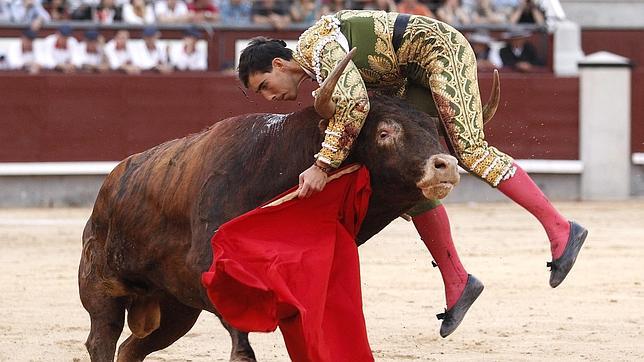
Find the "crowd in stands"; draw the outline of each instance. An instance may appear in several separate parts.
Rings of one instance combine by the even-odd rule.
[[[24,61],[10,61],[15,55],[7,54],[0,67],[16,67],[18,63],[34,72],[41,68],[65,71],[90,68],[97,71],[117,69],[130,73],[153,69],[163,73],[178,69],[202,69],[203,61],[198,62],[189,54],[199,36],[194,29],[187,32],[182,45],[185,51],[167,49],[158,41],[159,33],[153,26],[164,24],[195,24],[208,23],[239,26],[265,24],[280,30],[293,24],[309,25],[322,16],[346,9],[374,9],[429,16],[458,27],[474,28],[486,25],[545,24],[545,14],[538,0],[186,0],[0,0],[0,21],[24,24],[30,26],[21,38],[22,54],[29,54],[30,44],[37,35],[37,31],[44,22],[88,21],[96,25],[119,23],[146,26],[143,39],[148,55],[141,56],[138,51],[129,51],[128,31],[119,31],[114,38],[106,42],[95,30],[87,31],[81,42],[75,39],[65,24],[57,33],[46,38],[43,46],[48,54],[40,56],[24,55]],[[493,39],[489,33],[477,32],[468,35],[476,52],[481,70],[504,66],[527,72],[542,64],[525,31],[512,31],[503,34],[501,38]],[[69,54],[63,56],[61,49],[67,49]]]
[[[23,70],[33,74],[38,73],[43,70],[52,70],[68,73],[80,71],[96,72],[119,71],[129,74],[138,74],[144,71],[158,72],[166,74],[175,71],[205,71],[207,67],[207,56],[205,47],[200,48],[196,45],[201,33],[195,28],[189,28],[185,30],[183,39],[172,44],[160,40],[160,31],[152,25],[143,28],[141,41],[135,42],[130,41],[129,30],[119,30],[112,39],[106,42],[102,35],[95,29],[89,29],[84,32],[80,41],[72,35],[72,28],[68,25],[62,25],[55,33],[44,38],[36,48],[34,41],[37,37],[37,32],[29,28],[23,32],[19,41],[9,48],[6,54],[0,54],[0,69],[13,70]]]
[[[536,0],[186,0],[0,0],[0,21],[19,23],[26,23],[69,20],[90,21],[101,24],[120,22],[128,24],[181,23],[207,22],[238,25],[253,24],[271,24],[278,27],[293,24],[310,24],[322,15],[333,13],[345,9],[375,9],[430,16],[456,26],[475,24],[506,24],[528,23],[543,24],[545,20],[544,13]]]

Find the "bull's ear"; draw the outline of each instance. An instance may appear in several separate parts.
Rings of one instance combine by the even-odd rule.
[[[336,106],[332,99],[332,96],[336,85],[342,73],[351,60],[357,48],[352,48],[345,56],[342,60],[338,62],[332,71],[322,84],[319,89],[315,92],[316,96],[314,104],[315,110],[322,118],[327,119],[331,118],[335,112],[335,108]]]

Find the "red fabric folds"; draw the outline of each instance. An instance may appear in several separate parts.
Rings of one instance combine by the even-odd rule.
[[[212,303],[227,322],[239,330],[250,332],[268,332],[280,327],[291,359],[295,361],[373,361],[363,316],[358,254],[355,239],[366,213],[370,194],[369,175],[365,167],[328,183],[323,191],[307,199],[289,201],[280,205],[256,209],[236,218],[221,226],[212,238],[213,262],[211,268],[202,275],[202,282]]]

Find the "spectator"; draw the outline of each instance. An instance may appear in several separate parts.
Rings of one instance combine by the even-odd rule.
[[[101,0],[68,0],[69,5],[69,9],[71,14],[70,16],[72,20],[92,20],[93,14],[94,11],[99,4]]]
[[[193,22],[217,22],[219,18],[219,10],[214,4],[212,0],[195,0],[187,5],[190,12]]]
[[[277,29],[282,29],[290,24],[290,20],[289,11],[287,3],[281,0],[258,0],[253,3],[253,6],[251,12],[253,22],[257,24],[267,24],[272,26]]]
[[[105,55],[109,63],[110,69],[123,71],[128,74],[140,74],[140,69],[133,64],[133,53],[132,48],[128,41],[129,39],[129,32],[126,30],[119,30],[113,39],[108,42],[105,46]]]
[[[402,0],[398,5],[397,10],[401,13],[426,16],[430,17],[435,18],[435,16],[431,10],[425,5],[421,3],[417,0]]]
[[[74,65],[79,69],[90,72],[104,72],[110,69],[104,52],[104,41],[96,29],[90,29],[85,32],[83,41],[79,43],[79,45],[73,59]]]
[[[472,22],[476,24],[496,24],[505,23],[506,19],[503,13],[495,11],[492,5],[491,0],[477,0],[477,1],[472,10]]]
[[[333,14],[339,11],[347,9],[346,2],[345,0],[322,0],[321,14],[322,15],[320,16]]]
[[[7,57],[7,54],[5,54],[4,50],[0,50],[0,71],[9,70],[10,68]]]
[[[8,49],[7,58],[7,62],[10,69],[27,71],[32,74],[36,74],[40,71],[40,67],[37,63],[35,59],[33,43],[37,36],[36,32],[30,29],[28,29],[22,32],[19,44],[15,44]]]
[[[150,26],[143,29],[142,35],[144,43],[142,49],[134,54],[133,62],[140,70],[151,70],[166,74],[171,73],[172,69],[168,62],[168,58],[166,46],[159,41],[160,33],[155,27]]]
[[[47,22],[51,20],[49,13],[45,10],[38,0],[14,0],[14,2],[10,4],[12,22],[17,23],[30,24],[32,29],[38,29],[43,22]]]
[[[378,10],[390,12],[401,12],[397,8],[397,6],[394,0],[366,0],[363,6],[363,9],[368,10]]]
[[[472,14],[477,6],[478,0],[460,0],[460,6],[463,10],[469,14]]]
[[[521,0],[520,4],[516,8],[510,17],[510,23],[515,24],[528,24],[545,25],[545,16],[543,10],[532,0]]]
[[[501,66],[500,58],[498,60],[498,52],[496,55],[492,54],[491,47],[493,40],[486,32],[481,31],[470,34],[467,38],[471,45],[475,55],[477,63],[477,67],[479,71],[490,71]]]
[[[247,25],[251,23],[251,3],[246,0],[222,0],[221,5],[221,20],[223,24],[230,25]]]
[[[146,4],[145,0],[130,0],[130,2],[123,5],[123,22],[130,24],[151,24],[155,22],[155,16],[154,11],[152,5]]]
[[[161,0],[156,2],[154,7],[157,21],[160,23],[183,23],[188,21],[189,17],[189,11],[187,6],[183,0]]]
[[[514,11],[519,5],[519,0],[492,0],[492,6],[496,11],[500,13],[504,16],[505,22],[509,22],[510,17]]]
[[[424,1],[420,1],[427,6],[434,12],[443,4],[444,0],[422,0]]]
[[[522,72],[529,72],[534,70],[534,66],[539,66],[544,65],[537,55],[536,48],[527,40],[531,36],[531,32],[520,30],[504,33],[503,37],[507,45],[500,50],[500,56],[504,66]]]
[[[54,21],[62,21],[70,19],[70,15],[68,2],[65,0],[49,0],[46,6],[46,8],[50,14],[50,18]]]
[[[10,0],[0,0],[0,22],[10,22],[12,19],[11,9],[10,4]]]
[[[460,5],[459,0],[445,0],[443,4],[438,8],[436,12],[438,19],[449,24],[454,26],[467,25],[471,23],[471,19],[467,13]]]
[[[320,16],[320,5],[319,0],[293,0],[293,1],[290,7],[290,13],[291,19],[294,23],[312,25]]]
[[[200,37],[199,31],[193,28],[190,28],[185,31],[182,44],[177,45],[172,48],[170,54],[170,60],[172,65],[177,69],[183,71],[205,71],[207,68],[207,56],[206,49],[198,47],[197,41]]]
[[[41,66],[48,69],[54,69],[66,73],[70,73],[75,71],[75,67],[72,61],[73,54],[77,53],[78,42],[72,35],[72,28],[68,25],[61,25],[55,33],[45,38],[43,42],[40,55],[37,59]]]
[[[122,13],[121,8],[116,6],[114,0],[101,0],[98,6],[95,10],[93,14],[93,21],[100,24],[111,24],[115,22],[122,22]]]

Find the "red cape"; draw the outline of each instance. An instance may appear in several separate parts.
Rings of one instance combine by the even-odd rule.
[[[280,327],[291,359],[295,361],[374,361],[368,341],[362,307],[358,252],[355,239],[367,210],[370,192],[368,169],[362,167],[357,171],[350,173],[328,183],[323,191],[308,199],[288,201],[279,205],[255,209],[224,224],[216,232],[211,241],[214,255],[211,268],[202,275],[202,282],[213,304],[226,322],[240,330],[248,332],[268,332]]]

